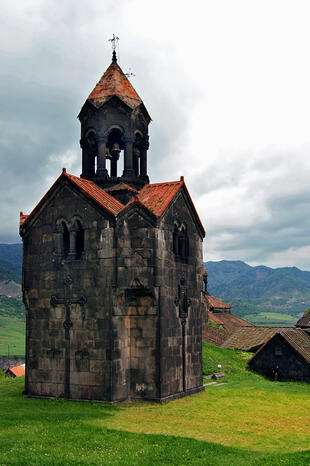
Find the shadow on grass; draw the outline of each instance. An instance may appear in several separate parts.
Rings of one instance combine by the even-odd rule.
[[[41,464],[65,465],[70,464],[101,464],[126,465],[130,464],[147,465],[185,465],[189,464],[196,465],[297,465],[310,463],[310,451],[285,454],[274,454],[224,446],[214,443],[187,438],[163,435],[138,434],[105,427],[104,420],[114,415],[121,408],[104,403],[82,403],[63,400],[50,400],[30,399],[22,396],[23,380],[5,380],[0,383],[0,464]]]

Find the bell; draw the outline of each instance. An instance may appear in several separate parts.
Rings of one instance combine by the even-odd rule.
[[[119,151],[121,151],[118,143],[114,143],[113,146],[112,150],[111,151],[111,155],[116,156],[121,152]]]

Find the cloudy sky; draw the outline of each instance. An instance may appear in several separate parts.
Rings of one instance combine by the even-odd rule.
[[[274,267],[295,265],[310,271],[310,62],[309,58],[310,32],[309,24],[310,4],[308,0],[158,0],[154,2],[139,0],[24,0],[20,2],[0,2],[0,142],[1,177],[0,242],[18,242],[18,211],[29,212],[50,186],[64,166],[76,176],[81,173],[81,154],[79,146],[79,123],[76,117],[87,96],[111,62],[111,47],[108,40],[115,32],[119,37],[119,63],[125,73],[130,70],[135,74],[131,81],[143,100],[153,119],[150,130],[149,170],[152,182],[174,180],[183,175],[207,231],[204,247],[205,260],[240,259],[253,265],[262,264]]]

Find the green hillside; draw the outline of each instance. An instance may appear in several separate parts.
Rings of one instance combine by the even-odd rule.
[[[234,313],[258,325],[293,325],[301,313],[310,306],[310,272],[302,271],[295,267],[278,268],[274,269],[263,266],[252,267],[242,261],[224,261],[214,262],[210,261],[205,264],[208,274],[208,292],[232,304]]]
[[[0,379],[0,452],[1,464],[53,465],[173,465],[247,466],[256,465],[308,465],[310,461],[310,426],[309,413],[310,407],[309,384],[272,382],[246,370],[246,359],[250,356],[204,344],[204,365],[207,372],[211,370],[211,365],[222,363],[224,371],[229,374],[224,385],[215,384],[207,387],[205,392],[164,404],[131,402],[119,405],[110,405],[106,403],[81,403],[51,399],[44,400],[27,398],[22,395],[24,379]]]
[[[21,281],[22,254],[22,246],[21,242],[16,244],[0,244],[0,280],[13,280],[18,283],[22,282]]]

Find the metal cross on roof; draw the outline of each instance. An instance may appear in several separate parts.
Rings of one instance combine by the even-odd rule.
[[[117,47],[119,39],[119,38],[117,35],[116,37],[114,33],[112,39],[107,40],[110,41],[112,46],[112,50],[115,51]]]
[[[112,53],[112,63],[117,63],[116,51],[116,47],[118,46],[119,37],[114,34],[113,35],[112,39],[109,39],[109,40],[111,43],[113,52]],[[119,56],[119,53],[118,54]]]

